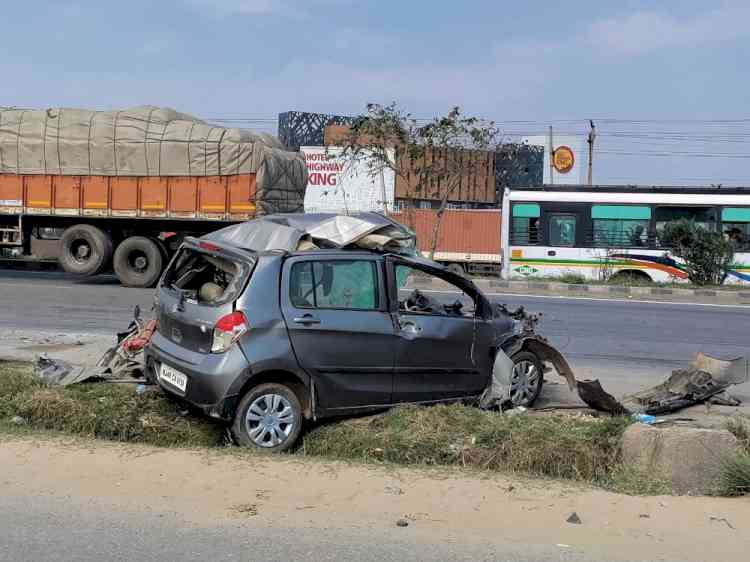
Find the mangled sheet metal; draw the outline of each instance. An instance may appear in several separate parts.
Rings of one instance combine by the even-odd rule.
[[[625,397],[622,403],[631,411],[653,415],[664,414],[707,401],[713,397],[723,394],[731,386],[750,381],[750,358],[743,357],[728,361],[713,358],[699,352],[686,369],[676,369],[664,383]]]
[[[726,392],[730,386],[747,382],[750,378],[750,357],[744,357],[729,361],[714,358],[699,352],[686,368],[674,370],[668,379],[662,383],[629,396],[620,401],[606,391],[598,380],[577,380],[572,369],[563,355],[544,338],[536,333],[536,328],[541,318],[541,314],[530,314],[521,307],[512,311],[503,305],[498,305],[501,311],[515,320],[517,329],[502,342],[494,363],[492,380],[482,396],[479,404],[482,409],[498,408],[503,409],[515,407],[511,398],[513,370],[512,356],[519,351],[527,350],[535,354],[545,363],[549,363],[559,375],[566,379],[569,389],[577,394],[586,405],[594,410],[615,415],[643,414],[658,415],[673,412],[711,399],[720,404],[737,406],[741,402]]]
[[[272,250],[301,251],[319,248],[362,248],[411,255],[416,255],[416,235],[404,226],[382,215],[375,213],[363,213],[352,215],[343,215],[328,213],[320,214],[281,214],[271,215],[227,227],[204,236],[203,240],[212,241],[258,252]]]
[[[510,357],[523,350],[527,350],[535,354],[542,362],[551,364],[557,373],[565,379],[571,391],[576,391],[577,383],[572,369],[562,354],[550,344],[547,339],[536,333],[536,328],[542,317],[542,314],[530,314],[522,306],[515,310],[510,310],[504,305],[497,305],[500,313],[511,317],[516,323],[516,330],[509,334],[503,334],[502,341],[498,341],[499,349],[494,362],[491,382],[482,395],[479,402],[479,406],[484,409],[490,409],[497,408],[501,409],[511,408],[515,406],[511,397],[513,386],[513,371],[514,365]]]
[[[106,351],[95,366],[84,367],[72,365],[62,360],[51,359],[44,355],[38,358],[34,371],[35,375],[48,384],[56,386],[67,386],[83,382],[107,381],[112,382],[137,382],[143,376],[143,352],[144,348],[150,340],[156,328],[156,320],[143,321],[140,316],[140,309],[136,307],[133,321],[125,331],[117,334],[117,344]]]

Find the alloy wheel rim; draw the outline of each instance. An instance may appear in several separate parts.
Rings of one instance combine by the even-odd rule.
[[[267,448],[278,446],[288,439],[294,429],[296,421],[293,409],[288,399],[280,394],[269,393],[259,396],[252,403],[248,409],[245,418],[246,429],[250,438],[257,446]]]
[[[514,365],[511,381],[510,398],[514,405],[525,405],[533,398],[536,393],[541,377],[537,367],[532,361],[524,360]]]

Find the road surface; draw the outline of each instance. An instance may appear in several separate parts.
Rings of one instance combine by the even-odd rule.
[[[698,350],[724,359],[750,354],[750,307],[675,303],[582,299],[567,297],[539,297],[497,294],[490,297],[515,306],[522,305],[531,311],[540,311],[545,315],[539,329],[567,356],[580,378],[598,378],[606,382],[610,391],[617,394],[632,391],[662,379],[673,369],[682,365]],[[77,279],[60,272],[36,272],[0,270],[0,328],[58,333],[66,331],[110,335],[126,326],[136,304],[147,312],[151,307],[153,290],[122,288],[114,277],[102,276],[90,279]],[[750,385],[743,385],[738,394],[750,399]],[[438,298],[453,299],[452,295],[437,293]]]
[[[630,497],[550,481],[512,480],[500,474],[478,475],[444,468],[441,472],[366,466],[306,459],[191,451],[97,442],[11,440],[0,440],[0,498],[0,561],[50,560],[91,562],[103,560],[270,561],[390,561],[420,560],[465,561],[707,560],[746,561],[750,540],[745,532],[750,510],[748,501],[717,498],[673,497]],[[565,520],[575,511],[582,523],[574,525]],[[396,526],[399,518],[409,522],[407,527]]]

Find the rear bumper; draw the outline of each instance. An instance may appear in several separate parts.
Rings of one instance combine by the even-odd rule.
[[[239,397],[232,389],[232,385],[249,370],[248,362],[238,345],[232,346],[227,352],[220,354],[203,354],[192,352],[181,347],[156,332],[145,350],[146,365],[161,388],[171,394],[200,409],[209,416],[227,421],[231,420]],[[187,385],[184,392],[168,382],[163,381],[157,376],[163,363],[183,373],[187,378]]]

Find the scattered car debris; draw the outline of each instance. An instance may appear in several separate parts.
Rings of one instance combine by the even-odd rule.
[[[582,521],[576,512],[572,512],[571,514],[566,520],[567,523],[579,525],[582,524]]]
[[[623,403],[631,411],[652,415],[660,415],[676,411],[708,400],[725,392],[730,386],[747,382],[750,377],[750,358],[743,357],[728,361],[713,358],[702,353],[698,353],[686,369],[676,369],[665,382],[624,398]]]
[[[726,524],[730,529],[735,530],[737,529],[729,522],[727,518],[724,517],[710,516],[710,521],[715,522],[722,522]]]
[[[581,399],[590,407],[595,410],[609,413],[613,415],[626,415],[630,412],[611,395],[604,390],[598,380],[587,381],[577,381],[576,388]]]
[[[117,344],[106,351],[94,367],[74,366],[65,361],[57,359],[52,359],[43,354],[37,360],[34,370],[35,375],[50,385],[59,386],[67,386],[83,382],[128,382],[141,383],[145,381],[143,377],[143,351],[145,346],[150,340],[156,328],[155,320],[145,320],[141,318],[140,307],[136,306],[134,310],[134,317],[127,329],[117,334]]]

